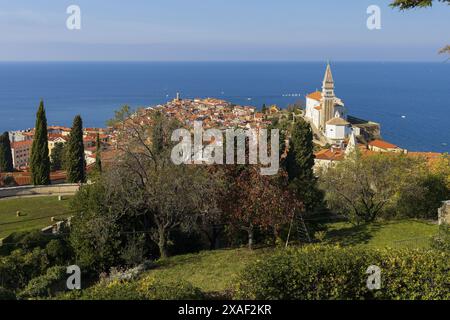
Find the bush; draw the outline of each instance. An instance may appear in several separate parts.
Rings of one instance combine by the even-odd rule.
[[[24,287],[31,279],[40,275],[46,271],[49,266],[49,261],[45,250],[38,248],[34,248],[30,253],[21,249],[18,249],[14,251],[9,255],[5,257],[0,257],[0,278],[2,282],[2,286],[7,289],[16,290]]]
[[[88,289],[82,291],[79,295],[78,299],[85,300],[143,300],[144,298],[142,294],[137,290],[137,282],[127,281],[121,281],[117,280],[108,283],[102,282]],[[76,298],[77,292],[72,293],[65,297],[71,299]]]
[[[432,238],[431,243],[431,247],[437,250],[442,251],[450,252],[450,225],[441,225],[439,229],[439,234]]]
[[[66,276],[66,267],[58,266],[50,267],[45,274],[32,279],[25,288],[19,295],[22,298],[29,298],[46,297],[50,296],[55,293],[58,289],[62,289],[63,287],[62,283],[64,283]]]
[[[16,297],[14,293],[2,287],[0,287],[0,301],[9,300],[16,300]]]
[[[47,254],[49,258],[53,263],[61,265],[66,263],[68,259],[70,254],[70,248],[69,248],[67,243],[63,240],[56,239],[52,239],[46,246],[45,249]]]
[[[17,249],[23,249],[27,251],[32,251],[35,247],[44,248],[48,242],[56,237],[52,235],[46,235],[38,230],[33,231],[15,232],[3,239],[3,243],[8,243],[11,245],[0,246],[0,255],[8,255],[12,252]]]
[[[116,280],[110,281],[103,280],[93,287],[87,289],[80,292],[72,292],[61,295],[57,299],[66,300],[73,300],[77,299],[84,300],[196,300],[204,298],[204,296],[200,289],[187,282],[165,282],[160,280],[156,280],[151,276],[139,281]]]
[[[355,299],[450,299],[450,292],[447,287],[450,280],[448,269],[449,255],[438,251],[410,250],[374,250],[368,249],[309,246],[301,249],[292,249],[281,251],[265,260],[256,262],[247,268],[241,275],[237,285],[236,298],[251,299],[263,299],[275,300],[279,299],[296,300]],[[368,277],[365,270],[372,265],[381,267],[381,289],[373,291],[368,290],[366,284]]]
[[[153,277],[149,276],[149,277],[143,279],[140,283],[139,290],[147,300],[200,300],[204,298],[204,294],[202,292],[199,288],[195,287],[190,283],[185,281],[171,282],[164,282],[160,280],[157,280]]]

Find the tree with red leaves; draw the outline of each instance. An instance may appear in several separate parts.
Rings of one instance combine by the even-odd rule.
[[[302,209],[302,205],[287,187],[288,183],[288,178],[286,172],[281,170],[277,176],[267,176],[261,175],[259,166],[234,167],[235,178],[227,197],[228,210],[232,225],[247,232],[248,236],[248,245],[251,250],[254,243],[254,234],[255,228],[259,228],[263,230],[273,229],[275,235],[277,235],[281,227],[289,222],[296,211]]]

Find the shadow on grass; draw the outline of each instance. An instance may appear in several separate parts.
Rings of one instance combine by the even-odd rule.
[[[327,232],[327,242],[331,244],[339,244],[344,246],[348,246],[366,244],[371,240],[376,232],[381,229],[382,225],[378,223],[372,223],[368,224],[365,224],[354,226],[343,227],[343,228],[331,230]]]

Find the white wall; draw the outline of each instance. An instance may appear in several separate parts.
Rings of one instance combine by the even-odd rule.
[[[306,100],[306,112],[305,116],[308,118],[312,119],[313,117],[313,113],[314,107],[318,105],[320,102],[318,101],[307,97]]]
[[[335,140],[344,140],[348,132],[347,130],[347,126],[339,125],[331,125],[327,124],[326,127],[326,134],[327,138]]]

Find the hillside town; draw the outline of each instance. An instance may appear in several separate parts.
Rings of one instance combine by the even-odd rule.
[[[315,163],[315,168],[326,167],[342,160],[356,148],[363,154],[371,154],[379,152],[390,153],[403,153],[413,156],[422,156],[431,161],[440,157],[441,153],[429,152],[411,152],[391,143],[381,139],[381,129],[378,123],[357,118],[350,115],[343,101],[335,95],[335,85],[330,64],[327,64],[322,85],[322,91],[316,91],[306,95],[305,108],[282,109],[275,105],[259,110],[254,106],[242,105],[237,105],[225,100],[210,98],[183,99],[178,92],[173,100],[163,104],[139,109],[132,114],[131,118],[135,121],[146,122],[151,112],[160,111],[176,119],[186,127],[193,127],[194,121],[201,121],[204,128],[217,128],[223,130],[227,128],[263,128],[272,124],[276,121],[294,121],[298,117],[303,117],[310,125],[313,132],[314,142],[316,146]],[[30,183],[29,163],[35,128],[8,132],[11,145],[11,150],[15,172],[0,174],[14,177],[14,185],[25,185]],[[107,161],[117,153],[117,138],[121,128],[112,126],[105,128],[83,128],[83,139],[85,159],[87,170],[95,163],[97,146],[96,147],[97,135],[101,144],[100,148],[103,161]],[[48,148],[50,158],[57,144],[63,145],[67,143],[71,128],[53,125],[47,127],[48,135]],[[51,173],[52,183],[63,182],[65,178],[64,171],[59,170]]]

